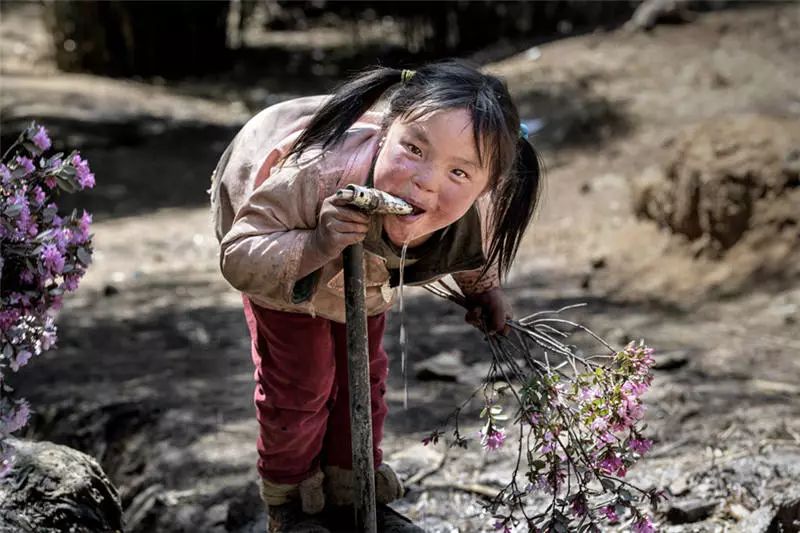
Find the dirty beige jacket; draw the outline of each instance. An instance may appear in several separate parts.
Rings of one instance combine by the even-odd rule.
[[[312,149],[299,160],[278,164],[325,97],[307,97],[281,103],[266,109],[250,120],[237,135],[223,155],[212,177],[211,198],[215,231],[220,244],[220,266],[223,275],[232,286],[244,293],[258,305],[274,310],[305,313],[344,323],[344,278],[341,256],[333,258],[318,271],[302,280],[298,279],[298,271],[303,253],[315,228],[323,200],[348,184],[364,185],[369,178],[370,168],[378,149],[381,114],[367,114],[347,132],[342,142],[324,153]],[[478,240],[478,254],[469,261],[458,260],[458,249],[443,252],[442,272],[416,281],[424,283],[451,273],[465,294],[476,294],[500,285],[496,268],[492,268],[481,278],[479,273],[485,259],[481,245],[486,239],[486,201],[482,201],[482,215],[474,218],[481,228]],[[392,306],[394,294],[385,258],[365,250],[365,278],[367,311],[370,316],[382,313]],[[471,230],[465,227],[458,233],[464,238]],[[455,249],[461,240],[448,240]]]

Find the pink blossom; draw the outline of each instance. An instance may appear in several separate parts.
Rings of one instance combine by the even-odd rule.
[[[56,187],[57,183],[55,176],[50,175],[45,178],[44,182],[46,186],[50,189],[54,189]]]
[[[583,517],[588,513],[588,509],[586,503],[586,499],[582,494],[578,494],[572,498],[571,503],[571,508],[574,515],[578,517]]]
[[[504,429],[490,426],[488,432],[482,438],[482,443],[485,449],[495,451],[502,447],[506,437]]]
[[[601,416],[597,416],[591,425],[591,429],[596,432],[600,433],[605,431],[608,427],[608,423],[606,418]]]
[[[46,130],[43,126],[39,126],[37,131],[35,135],[33,135],[32,140],[37,147],[41,150],[48,150],[51,146],[51,141],[46,132]]]
[[[614,442],[616,439],[612,432],[607,431],[598,435],[598,440],[606,444],[610,444]]]
[[[619,518],[613,506],[609,505],[602,508],[601,507],[601,511],[606,518],[612,523],[618,522]]]
[[[555,450],[557,443],[556,437],[551,431],[547,431],[543,436],[544,445],[542,446],[541,451],[543,453],[550,453]]]
[[[632,529],[633,533],[655,533],[656,530],[650,518],[646,516],[644,516],[633,524]]]
[[[593,400],[597,398],[601,398],[602,394],[600,390],[596,387],[585,387],[581,389],[579,397],[581,401],[585,402]]]
[[[635,452],[641,455],[645,454],[652,448],[653,441],[648,439],[631,439],[629,443],[630,448]]]
[[[599,461],[597,465],[600,470],[608,474],[616,475],[623,478],[627,472],[626,468],[621,458],[613,454],[609,454]]]

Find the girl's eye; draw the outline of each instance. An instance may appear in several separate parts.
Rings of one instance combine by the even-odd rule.
[[[453,169],[451,172],[458,178],[463,180],[464,179],[468,179],[469,177],[463,170],[459,169]]]
[[[422,155],[422,152],[420,148],[419,148],[415,145],[411,143],[406,143],[406,146],[409,151],[415,155],[420,156]]]

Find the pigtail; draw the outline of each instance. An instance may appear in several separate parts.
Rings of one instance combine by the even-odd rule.
[[[312,146],[320,146],[324,150],[336,144],[353,124],[377,102],[387,89],[401,81],[401,71],[393,68],[377,67],[357,76],[339,87],[336,91],[314,115],[309,124],[290,149],[285,158],[286,161],[292,156],[299,157]]]
[[[543,167],[537,153],[527,139],[519,138],[517,142],[517,154],[514,168],[512,172],[500,178],[492,193],[491,237],[487,260],[483,274],[492,264],[497,264],[502,277],[506,276],[516,255],[525,231],[532,219],[538,203],[541,190],[541,179]]]

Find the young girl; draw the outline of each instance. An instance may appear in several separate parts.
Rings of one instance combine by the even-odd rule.
[[[458,61],[433,63],[416,71],[376,68],[354,78],[331,96],[302,98],[270,107],[253,118],[229,145],[215,172],[212,195],[222,274],[243,296],[245,316],[251,335],[256,384],[255,401],[260,428],[258,469],[270,520],[268,531],[328,531],[313,517],[326,506],[352,503],[352,483],[345,316],[341,251],[350,244],[364,242],[376,496],[381,505],[403,495],[402,484],[383,461],[380,447],[387,407],[384,400],[388,363],[382,344],[386,311],[391,307],[398,279],[402,245],[408,244],[404,281],[420,285],[451,274],[472,305],[467,321],[503,333],[510,310],[498,281],[508,270],[537,203],[540,171],[537,156],[521,130],[519,116],[503,82]],[[408,216],[370,216],[336,202],[335,191],[351,183],[376,187],[410,203],[415,211]],[[383,505],[379,507],[379,528],[384,531],[422,531],[414,526],[398,527],[399,518]],[[385,112],[370,111],[382,97],[388,101]]]

